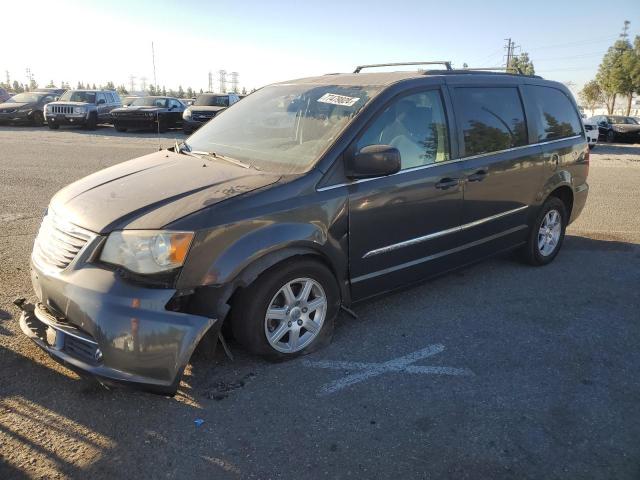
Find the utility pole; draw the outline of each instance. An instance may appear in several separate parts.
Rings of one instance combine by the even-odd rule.
[[[231,91],[234,93],[238,93],[238,86],[239,82],[238,81],[239,73],[234,71],[235,72],[231,72],[230,77],[231,75]]]
[[[133,92],[135,88],[135,81],[136,77],[134,75],[130,75],[129,77],[130,85],[130,93],[134,93]]]
[[[509,38],[504,40],[507,42],[505,46],[506,52],[506,70],[510,72],[513,60],[513,58],[515,45],[511,38]]]
[[[208,92],[212,93],[213,91],[213,75],[211,71],[209,71],[208,76]]]
[[[155,54],[153,40],[151,43],[152,50],[152,54],[153,74],[153,79],[154,89],[157,93],[158,88],[156,76]]]
[[[219,70],[218,75],[219,73],[219,87],[220,93],[226,93],[226,74],[227,74],[226,70]]]
[[[9,87],[10,85],[10,75],[8,70],[5,71],[6,77],[6,83]]]
[[[141,82],[141,90],[144,92],[146,92],[147,88],[147,83],[146,85],[147,77],[143,76],[142,76],[140,80]]]

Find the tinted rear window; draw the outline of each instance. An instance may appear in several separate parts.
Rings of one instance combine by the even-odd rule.
[[[577,112],[569,98],[561,91],[552,87],[534,86],[529,85],[525,87],[526,95],[529,97],[531,106],[533,110],[533,121],[536,123],[538,135],[538,141],[544,141],[570,137],[582,134],[581,120]]]
[[[479,88],[462,87],[455,90],[456,113],[459,117],[464,139],[464,155],[468,156],[499,151],[527,144],[527,129],[521,100],[517,88],[513,87],[499,87]]]

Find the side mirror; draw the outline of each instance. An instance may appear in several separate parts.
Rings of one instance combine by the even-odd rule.
[[[98,104],[97,102],[98,105],[104,104],[107,102],[103,99],[98,100]]]
[[[401,159],[399,150],[389,145],[371,145],[362,148],[361,150],[352,155],[348,156],[345,166],[346,168],[346,176],[353,179],[377,177],[390,175],[398,172],[401,167]]]

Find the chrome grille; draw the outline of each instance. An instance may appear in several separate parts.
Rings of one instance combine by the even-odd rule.
[[[93,236],[92,232],[88,231],[69,223],[50,213],[43,220],[37,237],[34,245],[33,258],[35,262],[44,267],[60,270],[65,269]]]
[[[51,108],[51,112],[55,114],[73,114],[73,110],[74,108],[73,106],[57,105],[52,105]]]

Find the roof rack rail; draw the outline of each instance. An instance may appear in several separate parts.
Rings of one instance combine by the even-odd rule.
[[[511,73],[523,75],[524,74],[520,68],[516,66],[508,67],[504,67],[480,67],[476,68],[472,67],[465,67],[460,70],[488,71],[503,71],[506,73]]]
[[[452,70],[451,63],[450,61],[428,61],[426,62],[411,62],[389,63],[377,64],[361,65],[356,68],[353,73],[360,73],[362,69],[367,68],[383,67],[394,66],[405,66],[428,65],[444,65],[447,70]]]

